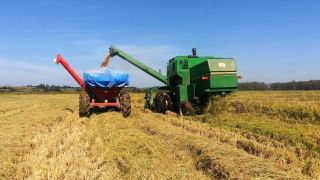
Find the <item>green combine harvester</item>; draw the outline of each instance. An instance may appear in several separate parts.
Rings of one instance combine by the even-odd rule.
[[[111,46],[110,49],[110,57],[117,55],[128,62],[165,84],[165,87],[153,87],[146,90],[145,99],[145,108],[154,111],[152,112],[164,113],[168,110],[173,111],[186,116],[188,115],[201,114],[207,105],[211,96],[224,96],[237,90],[238,88],[238,80],[237,71],[234,59],[230,58],[225,58],[210,56],[197,56],[195,47],[192,50],[192,55],[188,56],[177,56],[169,60],[167,67],[167,76],[165,76],[139,61],[118,48]]]

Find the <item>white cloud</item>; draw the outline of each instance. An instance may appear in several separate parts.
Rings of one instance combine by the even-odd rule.
[[[53,66],[47,66],[24,62],[20,61],[6,60],[0,59],[0,86],[7,85],[29,85],[29,84],[33,85],[43,83],[47,84],[66,85],[76,85],[71,78],[66,72],[66,71],[60,68],[56,68]],[[53,62],[52,63],[54,66]]]
[[[31,70],[47,72],[49,71],[50,72],[55,71],[55,68],[47,66],[40,65],[29,63],[19,61],[7,60],[0,59],[0,62],[1,68],[8,67],[16,69],[24,68],[22,69],[27,70]]]

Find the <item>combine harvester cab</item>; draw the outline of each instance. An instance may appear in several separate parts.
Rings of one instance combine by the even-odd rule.
[[[79,117],[89,117],[91,113],[93,108],[104,107],[112,107],[120,110],[124,117],[128,117],[131,112],[131,104],[130,95],[127,93],[121,93],[122,88],[128,84],[128,74],[112,70],[107,68],[103,68],[96,70],[92,71],[88,71],[84,73],[84,81],[79,76],[70,66],[67,62],[61,55],[57,55],[56,59],[53,61],[57,64],[61,64],[69,73],[79,85],[82,89],[79,98]]]

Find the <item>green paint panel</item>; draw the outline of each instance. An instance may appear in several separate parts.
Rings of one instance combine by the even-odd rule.
[[[178,102],[188,101],[188,93],[187,86],[183,85],[180,85],[174,88],[174,93],[175,91],[176,97]]]
[[[177,99],[178,102],[191,101],[192,99],[195,95],[195,85],[193,84],[189,84],[191,85],[180,85],[174,88],[174,91],[176,95]]]
[[[211,75],[210,80],[210,89],[237,89],[238,85],[237,75],[222,75],[214,76],[216,75]]]

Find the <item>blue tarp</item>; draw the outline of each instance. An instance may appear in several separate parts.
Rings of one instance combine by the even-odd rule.
[[[84,72],[83,77],[86,86],[95,87],[121,87],[129,84],[129,79],[128,81],[129,76],[128,73],[126,73],[114,70],[107,67],[103,67],[105,68],[100,68]]]

